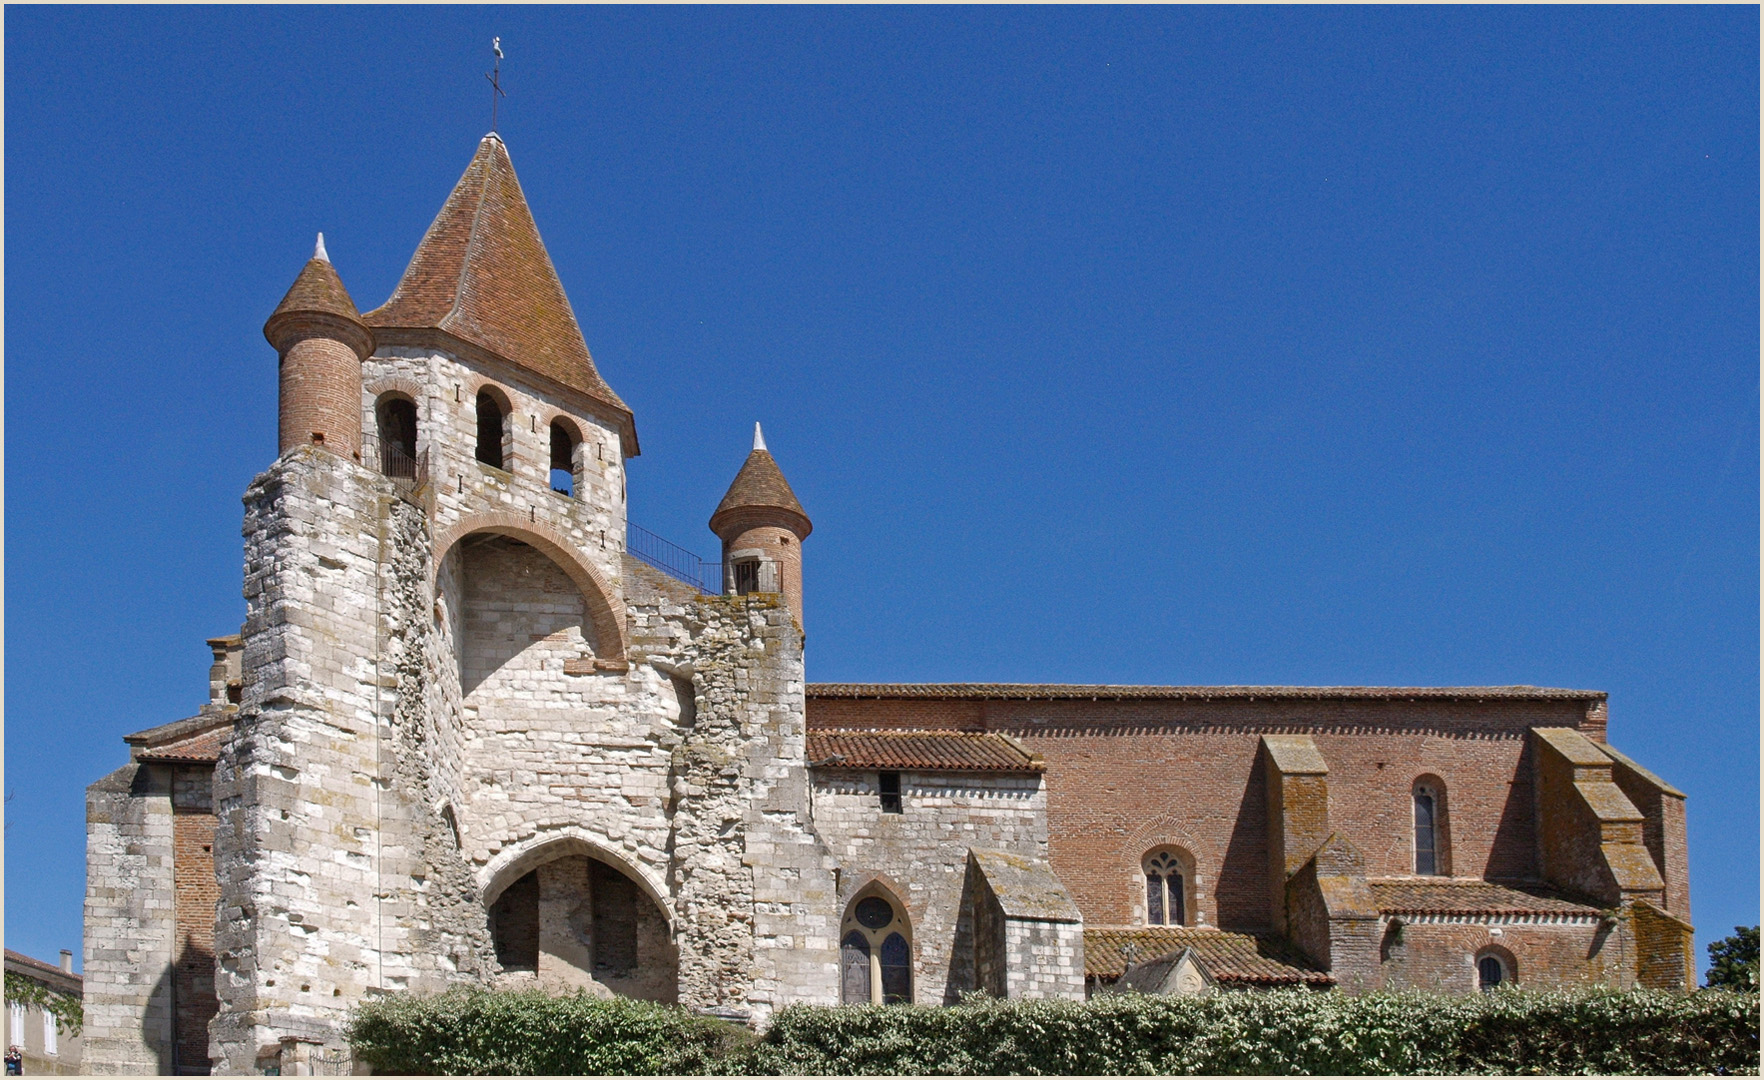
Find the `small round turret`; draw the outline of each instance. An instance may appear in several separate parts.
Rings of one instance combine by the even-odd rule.
[[[722,541],[725,593],[779,592],[800,625],[803,621],[801,544],[813,527],[765,444],[760,425],[756,423],[753,449],[708,523]]]
[[[364,323],[326,254],[321,232],[314,253],[264,327],[265,337],[280,354],[279,455],[299,446],[316,445],[352,459],[360,460],[362,362],[375,350],[374,334]]]

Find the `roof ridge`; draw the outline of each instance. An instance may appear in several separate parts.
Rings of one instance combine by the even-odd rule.
[[[481,178],[471,225],[466,242],[458,276],[453,293],[452,302],[446,315],[439,321],[443,326],[457,317],[477,242],[494,159],[493,149]],[[487,135],[480,144],[490,139]]]

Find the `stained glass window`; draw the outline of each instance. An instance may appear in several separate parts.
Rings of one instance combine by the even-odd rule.
[[[910,949],[904,936],[896,932],[890,934],[883,942],[879,951],[883,1004],[911,1003],[911,962]]]
[[[846,1004],[867,1004],[872,1001],[871,982],[870,948],[865,936],[855,930],[846,934],[841,943],[842,1002]]]

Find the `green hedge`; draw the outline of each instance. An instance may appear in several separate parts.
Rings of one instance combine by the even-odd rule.
[[[745,1029],[673,1007],[621,999],[597,999],[583,994],[552,996],[540,991],[500,992],[461,990],[438,996],[393,995],[371,1000],[356,1010],[348,1034],[356,1058],[380,1073],[436,1075],[509,1075],[702,1074],[723,1072],[728,1062],[744,1060],[744,1047],[753,1040]]]
[[[1309,992],[1239,993],[1189,998],[1106,996],[1087,1003],[972,999],[956,1007],[794,1007],[781,1011],[757,1042],[738,1028],[664,1006],[528,993],[457,992],[439,998],[386,998],[359,1009],[351,1034],[359,1058],[381,1071],[436,1073],[672,1073],[872,1075],[883,1074],[1389,1074],[1758,1073],[1759,994],[1704,991],[1693,994],[1593,991],[1566,992],[1505,991],[1488,995],[1373,994],[1361,997]]]

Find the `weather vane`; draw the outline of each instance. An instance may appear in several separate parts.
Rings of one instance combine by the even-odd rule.
[[[499,82],[500,62],[504,55],[500,46],[500,36],[493,38],[492,49],[494,58],[493,65],[493,72],[485,74],[486,79],[490,81],[493,87],[492,106],[492,132],[497,132],[497,113],[498,97],[507,97]]]

